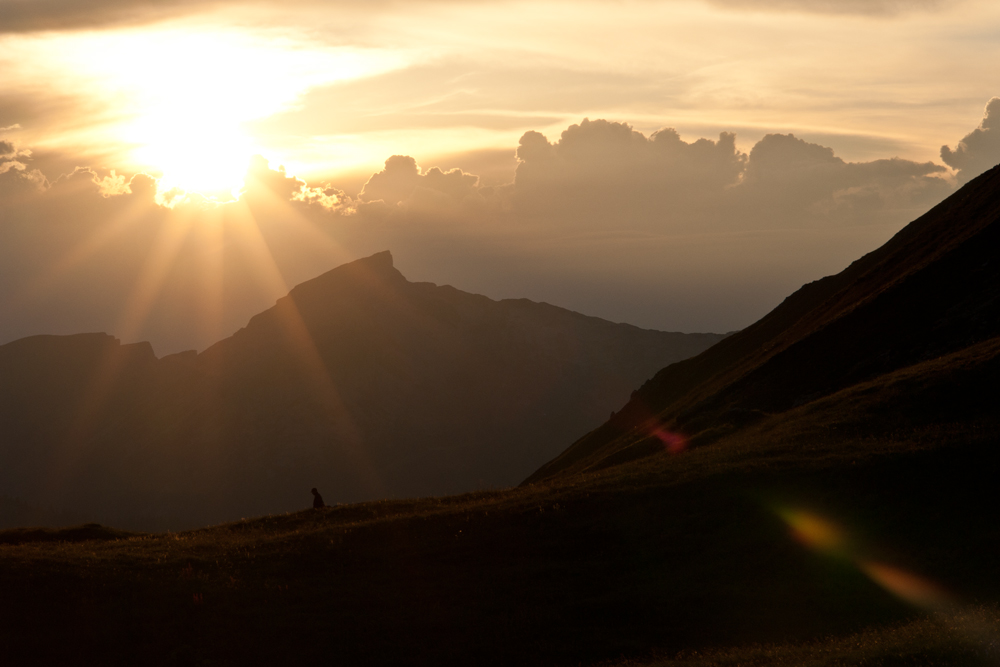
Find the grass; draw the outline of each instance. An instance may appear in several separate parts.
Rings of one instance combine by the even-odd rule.
[[[607,667],[931,667],[996,665],[1000,660],[1000,610],[995,606],[981,605],[882,627],[875,627],[843,637],[831,637],[799,644],[750,645],[732,648],[700,651],[683,651],[672,657],[662,657],[644,661],[628,660],[605,663]]]
[[[777,505],[809,508],[840,521],[868,556],[929,576],[964,600],[1000,601],[1000,587],[992,556],[1000,545],[991,495],[997,452],[994,445],[905,449],[892,442],[866,458],[797,456],[788,448],[769,465],[750,464],[713,446],[541,485],[448,497],[375,502],[257,518],[180,533],[130,534],[92,526],[74,530],[0,531],[0,659],[4,664],[205,665],[285,664],[576,665],[649,657],[654,650],[678,664],[768,664],[769,650],[789,661],[825,646],[838,655],[849,648],[847,641],[816,638],[862,636],[873,627],[905,628],[915,609],[878,586],[849,563],[811,551],[794,541],[774,509]],[[900,643],[923,626],[892,631]]]

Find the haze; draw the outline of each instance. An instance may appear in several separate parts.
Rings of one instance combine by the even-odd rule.
[[[801,284],[840,270],[1000,159],[1000,6],[990,2],[763,0],[632,2],[163,2],[0,1],[0,343],[37,333],[109,332],[127,342],[149,339],[158,354],[206,346],[231,333],[294,285],[344,262],[389,248],[404,275],[497,297],[528,297],[604,318],[664,330],[725,332],[753,322]]]

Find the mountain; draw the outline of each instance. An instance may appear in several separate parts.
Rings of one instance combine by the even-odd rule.
[[[888,243],[851,264],[841,273],[803,286],[764,318],[699,355],[664,368],[642,386],[613,418],[581,439],[529,477],[529,483],[659,454],[674,440],[695,447],[769,434],[767,447],[816,448],[823,441],[843,450],[843,439],[894,434],[909,441],[929,433],[937,443],[948,438],[966,441],[988,435],[997,424],[997,376],[1000,322],[1000,167],[985,173],[893,237]]]
[[[997,409],[1000,167],[978,179],[840,274],[805,286],[758,323],[686,361],[669,365],[642,386],[623,408],[518,487],[446,497],[379,501],[251,519],[177,534],[130,535],[90,525],[71,531],[27,530],[0,533],[4,566],[0,571],[0,659],[6,664],[301,664],[682,667],[704,665],[995,665],[1000,657],[996,641],[1000,604],[996,479],[1000,461]],[[194,382],[229,377],[226,364],[267,356],[272,391],[252,373],[227,380],[226,393],[246,392],[248,409],[225,419],[253,420],[291,387],[292,359],[245,341],[278,339],[275,330],[316,331],[302,297],[298,321],[286,301],[214,352],[152,361],[143,348],[83,340],[122,369],[169,364],[189,411],[213,408],[188,397],[231,395],[199,392]],[[211,358],[218,375],[183,375]],[[75,412],[70,423],[81,423],[92,410]],[[134,399],[126,382],[119,400]]]
[[[192,351],[157,359],[148,343],[123,345],[107,334],[29,337],[0,347],[0,448],[5,464],[0,472],[0,493],[130,526],[187,526],[308,507],[310,487],[318,487],[328,502],[442,494],[515,484],[584,430],[597,425],[640,383],[665,364],[696,354],[722,338],[716,334],[664,333],[613,323],[529,300],[496,301],[449,287],[406,281],[386,251],[338,268],[298,286],[232,336],[197,354]]]

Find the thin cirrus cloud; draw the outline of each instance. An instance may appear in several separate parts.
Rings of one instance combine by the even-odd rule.
[[[102,28],[144,24],[235,7],[249,8],[310,9],[335,9],[380,6],[390,9],[401,4],[396,0],[364,0],[290,0],[161,0],[154,3],[147,0],[0,0],[0,32],[8,33]],[[917,10],[936,9],[944,4],[940,0],[704,0],[709,4],[725,9],[867,15],[886,16]],[[424,4],[452,4],[458,0],[425,0]],[[505,0],[482,0],[477,4],[500,4]]]
[[[749,10],[789,11],[831,14],[851,14],[875,16],[892,16],[913,11],[932,10],[940,8],[946,4],[941,0],[708,0],[709,3],[723,8],[731,8]]]

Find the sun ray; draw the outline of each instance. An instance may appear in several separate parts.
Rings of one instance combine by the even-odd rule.
[[[198,234],[200,238],[197,244],[199,273],[198,277],[201,288],[196,295],[196,307],[199,314],[197,321],[206,340],[219,340],[224,336],[222,315],[225,308],[224,281],[224,258],[226,235],[226,225],[220,224],[198,225]]]
[[[123,340],[130,340],[138,334],[153,307],[170,272],[183,243],[187,240],[195,219],[191,214],[182,212],[173,219],[164,222],[159,231],[141,271],[123,309],[115,329],[116,334]]]
[[[33,302],[56,287],[58,283],[76,269],[92,258],[127,231],[141,217],[140,212],[145,205],[137,201],[118,214],[86,235],[85,238],[47,268],[14,297],[13,302],[15,306]]]
[[[285,298],[276,307],[282,308],[284,317],[277,318],[283,328],[282,332],[298,366],[311,388],[314,396],[325,411],[328,422],[337,434],[339,442],[348,448],[347,452],[360,467],[371,492],[384,495],[388,489],[364,445],[362,436],[330,375],[326,365],[306,324],[293,299]],[[251,209],[247,206],[246,211],[252,223],[242,226],[243,248],[263,275],[265,281],[272,289],[280,285],[287,292],[283,277],[264,238],[261,233]]]

